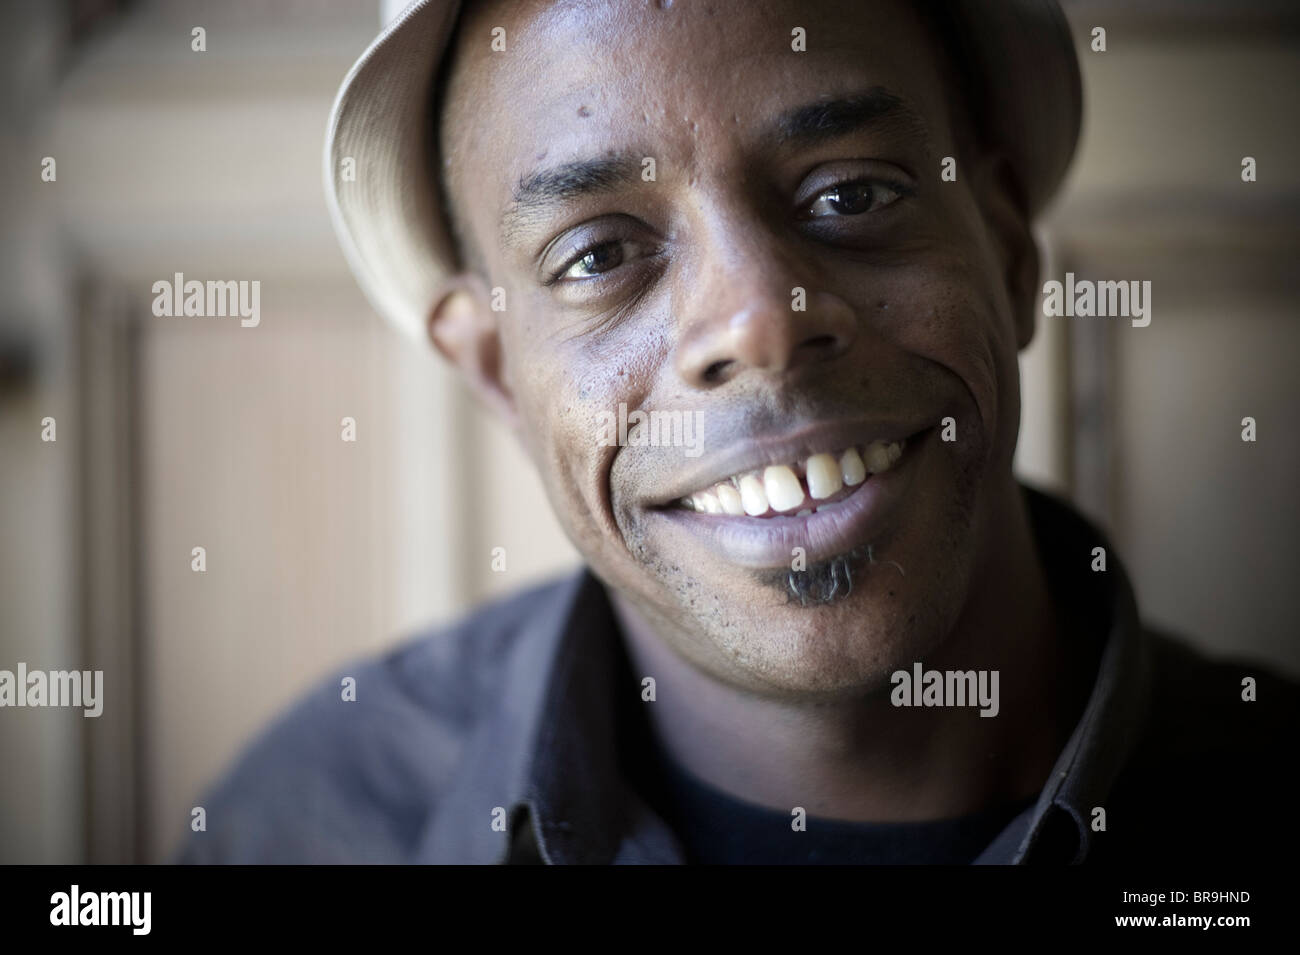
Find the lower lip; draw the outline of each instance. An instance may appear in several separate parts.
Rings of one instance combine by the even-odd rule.
[[[730,564],[756,569],[771,569],[790,566],[794,548],[802,548],[809,563],[838,556],[878,538],[892,512],[910,484],[920,456],[928,446],[930,434],[925,432],[908,439],[903,456],[888,471],[868,478],[853,494],[839,502],[807,515],[758,518],[702,513],[678,507],[650,512],[700,538]]]

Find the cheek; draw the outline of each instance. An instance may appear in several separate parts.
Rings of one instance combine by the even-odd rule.
[[[1008,428],[1015,430],[1018,372],[1012,320],[1002,287],[991,282],[987,264],[956,254],[940,254],[927,257],[923,266],[909,271],[891,289],[888,299],[891,310],[897,308],[901,321],[889,320],[890,339],[902,349],[939,365],[961,382],[979,420],[975,423],[987,442],[1000,444]],[[959,416],[957,423],[959,436],[965,429]]]
[[[610,420],[618,422],[620,404],[632,411],[644,402],[643,377],[629,351],[610,340],[583,334],[581,329],[545,310],[548,303],[534,298],[519,308],[526,320],[504,322],[502,331],[509,376],[523,431],[521,437],[542,479],[555,513],[575,545],[591,557],[607,547],[617,530],[611,516],[609,471],[618,449],[608,442]]]

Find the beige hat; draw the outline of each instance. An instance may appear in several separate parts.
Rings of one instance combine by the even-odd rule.
[[[334,102],[325,142],[324,181],[331,216],[351,268],[376,311],[408,333],[422,340],[429,311],[456,258],[440,207],[430,151],[434,146],[431,106],[434,80],[454,29],[461,0],[417,0],[399,13],[349,70]],[[1058,187],[1074,151],[1081,121],[1081,84],[1071,33],[1056,0],[950,0],[957,35],[963,43],[964,72],[975,86],[970,101],[981,104],[983,135],[1009,150],[1032,214],[1038,212]]]

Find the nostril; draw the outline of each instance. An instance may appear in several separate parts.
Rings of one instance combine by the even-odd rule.
[[[717,381],[723,372],[732,362],[729,360],[721,360],[713,363],[706,368],[703,373],[703,377],[706,382],[712,383]]]
[[[802,347],[808,348],[821,349],[833,348],[837,342],[837,338],[832,335],[819,335],[802,342]]]

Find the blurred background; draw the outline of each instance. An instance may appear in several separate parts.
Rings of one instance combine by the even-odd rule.
[[[0,276],[0,669],[103,669],[107,704],[98,720],[73,709],[0,709],[0,862],[154,862],[168,857],[202,791],[265,723],[329,670],[457,615],[484,599],[577,565],[524,458],[503,433],[471,405],[430,350],[410,345],[373,315],[347,269],[328,222],[320,180],[325,122],[337,84],[380,26],[378,5],[351,0],[67,1],[9,4],[0,46],[4,121],[0,165],[4,218]],[[1300,4],[1259,0],[1067,1],[1084,74],[1084,137],[1066,188],[1041,225],[1046,278],[1151,279],[1154,319],[1146,329],[1111,320],[1040,319],[1038,338],[1023,358],[1024,412],[1017,469],[1028,480],[1068,496],[1111,531],[1149,622],[1176,630],[1212,653],[1250,656],[1300,676],[1300,506],[1296,498],[1300,333],[1296,312],[1300,146],[1297,141]],[[260,280],[262,324],[153,317],[151,284],[179,272],[195,278]],[[490,571],[491,548],[506,548],[507,572]],[[1241,182],[1242,157],[1257,159],[1257,182]],[[342,417],[356,418],[357,441],[340,441]],[[1243,443],[1240,420],[1258,421],[1258,441]],[[1106,28],[1106,52],[1090,50],[1092,27]],[[206,53],[190,50],[193,27],[206,29]],[[206,548],[207,572],[190,570],[195,546]],[[41,441],[43,418],[55,418],[57,441]],[[55,158],[57,179],[42,181],[43,158]]]

